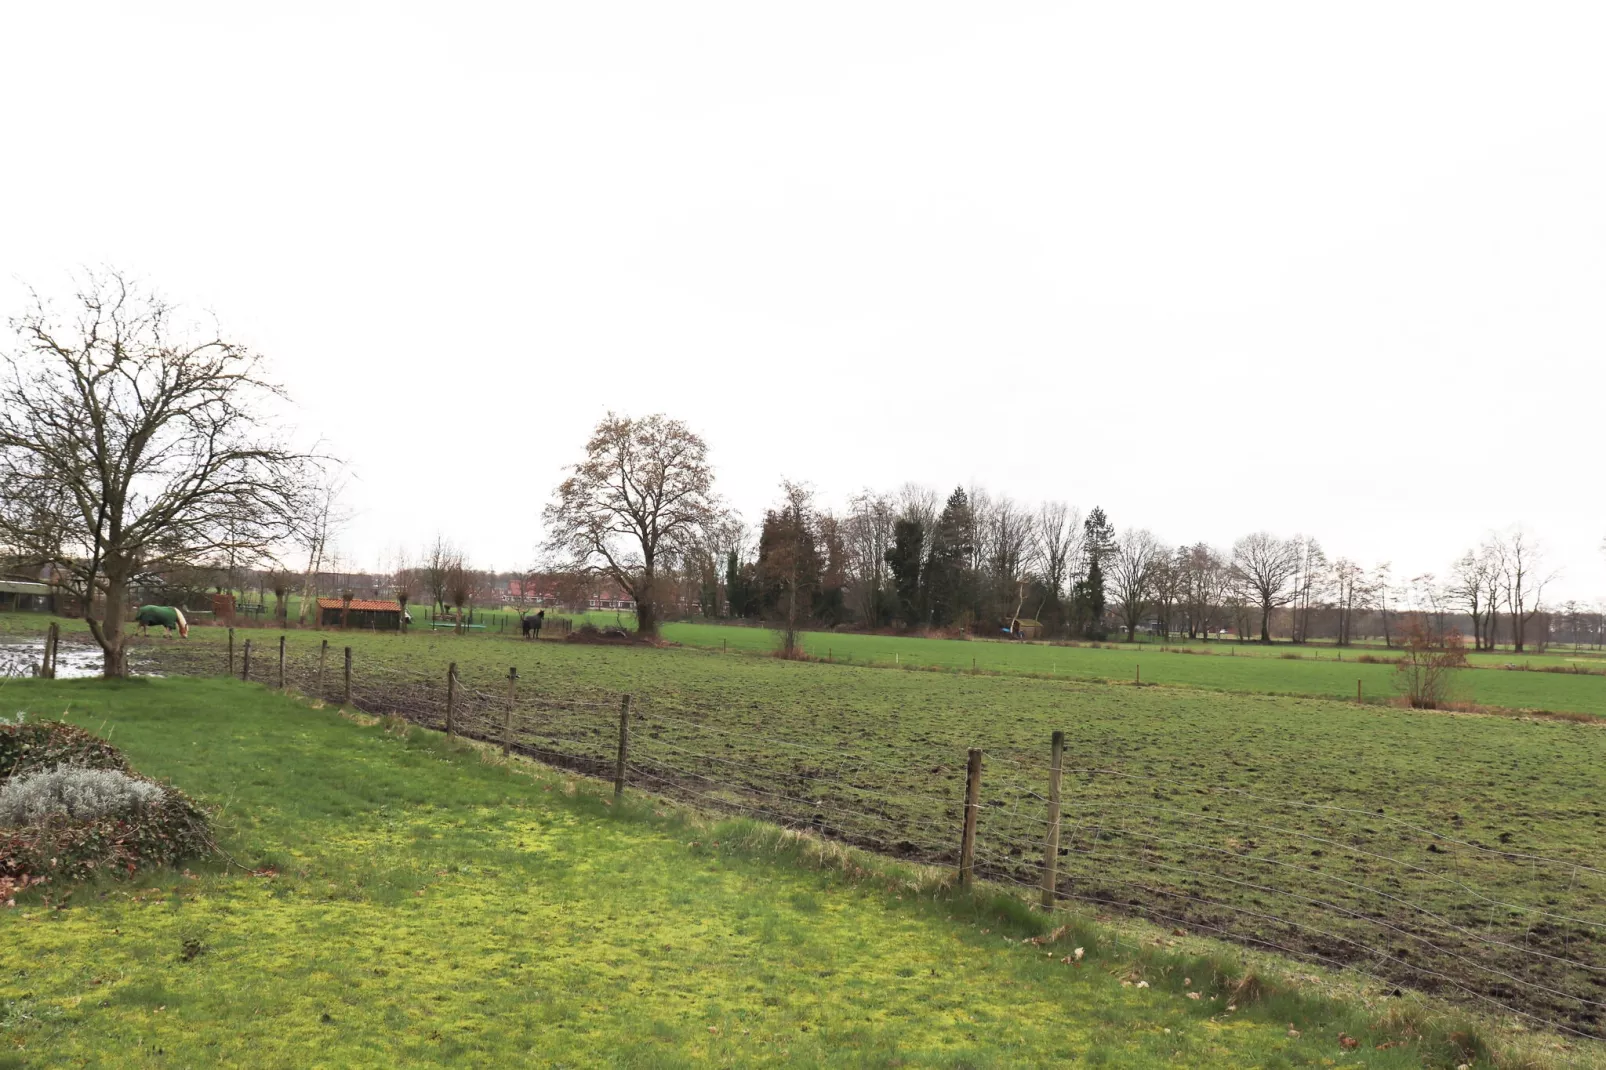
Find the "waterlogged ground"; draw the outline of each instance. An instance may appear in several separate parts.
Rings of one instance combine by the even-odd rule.
[[[947,920],[941,904],[918,904],[908,887],[762,861],[717,842],[718,831],[656,816],[649,802],[620,808],[551,774],[514,774],[436,736],[398,735],[232,681],[13,682],[10,700],[70,715],[120,743],[139,769],[173,780],[215,809],[229,863],[29,900],[0,913],[0,1066],[392,1066],[401,1064],[607,1066],[775,1065],[824,1066],[1417,1067],[1429,1053],[1384,1039],[1342,1008],[1226,1007],[1226,999],[1189,999],[1176,978],[1138,988],[1127,965],[1031,947],[998,922]]]
[[[43,658],[45,645],[43,639],[12,639],[0,642],[0,678],[37,676]],[[100,675],[103,662],[102,654],[98,647],[64,641],[58,644],[56,664],[57,679],[86,678]]]

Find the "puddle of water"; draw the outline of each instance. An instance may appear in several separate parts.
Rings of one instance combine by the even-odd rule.
[[[98,647],[61,643],[57,650],[57,679],[99,677],[103,668],[103,655]],[[44,654],[44,640],[0,643],[0,676],[36,676]]]

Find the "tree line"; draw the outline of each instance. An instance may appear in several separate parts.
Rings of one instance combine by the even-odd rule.
[[[1201,541],[1171,545],[1141,526],[1120,526],[1098,505],[1085,512],[1061,500],[1029,505],[979,487],[955,487],[945,495],[912,483],[892,491],[862,490],[840,512],[824,507],[808,485],[785,480],[776,501],[751,528],[715,497],[706,444],[684,424],[660,415],[637,419],[609,414],[545,512],[549,567],[608,575],[636,600],[643,630],[651,632],[664,611],[771,622],[782,631],[787,650],[800,627],[899,629],[929,633],[1014,632],[1024,619],[1052,637],[1098,640],[1146,633],[1206,640],[1226,633],[1270,643],[1275,628],[1295,642],[1322,639],[1344,645],[1373,636],[1395,645],[1403,613],[1430,620],[1441,633],[1466,625],[1478,651],[1508,642],[1519,652],[1548,639],[1552,615],[1544,594],[1554,578],[1535,539],[1519,529],[1491,535],[1453,562],[1448,574],[1396,577],[1388,561],[1369,565],[1328,553],[1314,536],[1250,532],[1224,547]],[[1569,602],[1575,634],[1589,631],[1592,612]]]

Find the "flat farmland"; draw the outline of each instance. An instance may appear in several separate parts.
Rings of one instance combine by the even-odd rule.
[[[967,641],[812,631],[804,634],[803,647],[808,656],[861,665],[1041,676],[1081,680],[1147,683],[1222,690],[1354,699],[1358,680],[1365,699],[1396,697],[1392,664],[1357,661],[1358,656],[1384,660],[1398,654],[1384,649],[1340,650],[1335,648],[1214,644],[1165,649],[1155,644],[1105,644],[1097,647],[994,641]],[[1606,715],[1606,663],[1593,656],[1552,653],[1541,657],[1496,653],[1469,656],[1472,668],[1453,673],[1453,701],[1506,708]],[[685,623],[665,625],[664,638],[686,645],[742,653],[768,653],[777,647],[776,633],[757,628]]]
[[[582,771],[612,775],[621,695],[632,695],[629,777],[632,785],[819,831],[905,857],[951,864],[958,846],[967,748],[984,751],[977,857],[981,873],[1029,892],[1042,877],[1050,732],[1066,732],[1065,817],[1056,893],[1099,912],[1123,913],[1358,970],[1504,1014],[1528,1015],[1550,1026],[1599,1036],[1606,993],[1606,876],[1598,867],[1606,810],[1598,788],[1606,771],[1606,734],[1596,724],[1426,712],[1309,697],[876,668],[726,655],[693,648],[612,647],[440,635],[327,635],[353,647],[356,704],[443,725],[445,666],[457,662],[456,727],[497,740],[509,725],[514,747]],[[216,673],[224,660],[221,630],[195,628],[189,641],[144,640],[135,653],[161,672]],[[288,635],[288,682],[314,692],[319,633]],[[276,635],[255,631],[254,679],[274,682]],[[338,658],[326,665],[324,696],[339,699]],[[508,668],[519,670],[513,715],[506,714]]]

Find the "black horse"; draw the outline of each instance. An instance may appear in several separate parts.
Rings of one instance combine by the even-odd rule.
[[[522,637],[528,638],[533,634],[535,638],[539,640],[539,635],[544,619],[544,609],[531,616],[521,616],[521,629]]]

